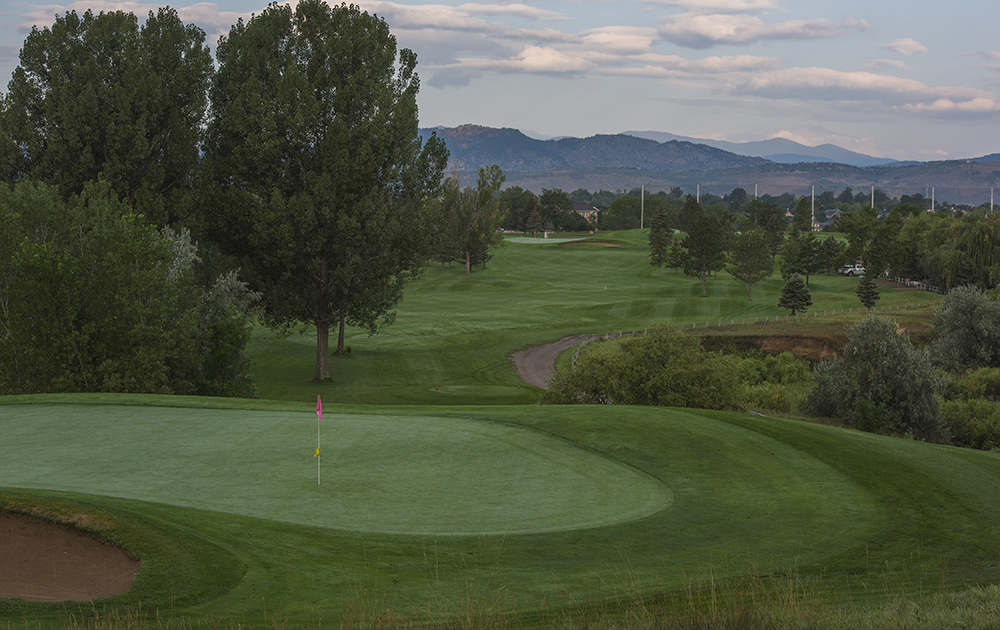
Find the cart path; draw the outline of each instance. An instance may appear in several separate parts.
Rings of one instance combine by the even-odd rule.
[[[581,343],[588,338],[588,335],[578,334],[565,337],[559,341],[518,351],[511,356],[519,376],[524,382],[543,389],[547,387],[555,373],[555,363],[559,354],[568,349]]]

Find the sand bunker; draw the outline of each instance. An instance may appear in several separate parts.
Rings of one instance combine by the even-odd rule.
[[[129,557],[124,550],[100,541],[72,528],[28,517],[0,512],[0,597],[17,598],[33,601],[85,601],[122,593],[130,589],[139,567],[139,562]]]

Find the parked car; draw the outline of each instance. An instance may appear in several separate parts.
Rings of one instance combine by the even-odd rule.
[[[865,271],[864,267],[860,262],[855,264],[850,264],[846,265],[839,269],[839,273],[849,276],[860,276],[864,275]]]

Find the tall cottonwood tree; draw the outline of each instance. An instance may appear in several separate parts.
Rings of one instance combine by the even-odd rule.
[[[464,262],[466,276],[470,276],[473,257],[485,259],[489,250],[503,240],[496,231],[502,217],[502,210],[495,195],[506,178],[500,167],[494,164],[487,168],[477,168],[477,183],[475,188],[467,187],[463,189],[459,177],[449,179],[445,185],[444,205],[445,215],[451,224],[450,230],[455,240],[455,245]]]
[[[303,0],[294,8],[273,3],[245,24],[241,19],[217,45],[218,70],[211,91],[211,116],[206,153],[219,189],[213,234],[228,252],[238,257],[253,287],[263,294],[264,323],[283,331],[303,321],[317,327],[315,378],[329,379],[329,327],[343,318],[374,328],[390,318],[407,279],[418,273],[427,256],[419,213],[421,199],[437,194],[448,154],[442,141],[433,135],[423,147],[418,135],[416,55],[408,49],[399,49],[385,22],[350,5],[330,6],[319,0]]]
[[[174,9],[161,8],[140,26],[135,15],[121,11],[77,14],[74,10],[56,18],[51,27],[33,28],[25,41],[5,99],[0,126],[5,134],[0,146],[0,170],[8,182],[28,177],[54,183],[64,196],[81,193],[86,183],[102,179],[137,212],[161,225],[185,219],[181,216],[197,165],[212,65],[203,30],[182,23]]]

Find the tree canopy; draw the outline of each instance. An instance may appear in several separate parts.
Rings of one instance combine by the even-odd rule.
[[[0,153],[8,183],[28,176],[55,184],[63,195],[80,194],[87,183],[102,178],[120,198],[161,226],[182,218],[191,204],[184,200],[197,167],[212,64],[203,33],[197,26],[183,24],[174,9],[161,8],[140,26],[135,15],[119,11],[95,14],[89,10],[80,16],[74,10],[56,18],[51,27],[33,28],[25,41],[6,97],[2,123],[9,145]]]
[[[0,186],[0,393],[76,392],[171,393],[204,395],[249,396],[256,395],[245,347],[250,337],[248,312],[254,297],[234,275],[226,274],[205,287],[196,284],[192,267],[198,262],[196,248],[185,233],[160,232],[118,200],[106,183],[87,184],[81,194],[64,201],[53,186],[24,181],[10,190]]]
[[[381,321],[390,321],[406,280],[419,272],[426,257],[420,214],[420,200],[437,193],[448,155],[442,141],[433,135],[422,147],[418,133],[416,56],[411,50],[398,48],[385,22],[350,5],[330,6],[319,0],[305,0],[294,7],[272,4],[245,24],[241,19],[217,45],[218,68],[211,91],[211,120],[206,151],[220,195],[213,233],[215,239],[240,260],[253,286],[263,294],[264,322],[282,331],[301,322],[313,323],[317,331],[316,379],[329,378],[329,325],[343,318],[375,330]]]
[[[729,265],[727,269],[734,277],[748,285],[748,301],[752,301],[752,292],[753,284],[773,275],[774,263],[767,248],[768,237],[764,231],[758,228],[754,228],[743,232],[734,236],[729,256]]]

